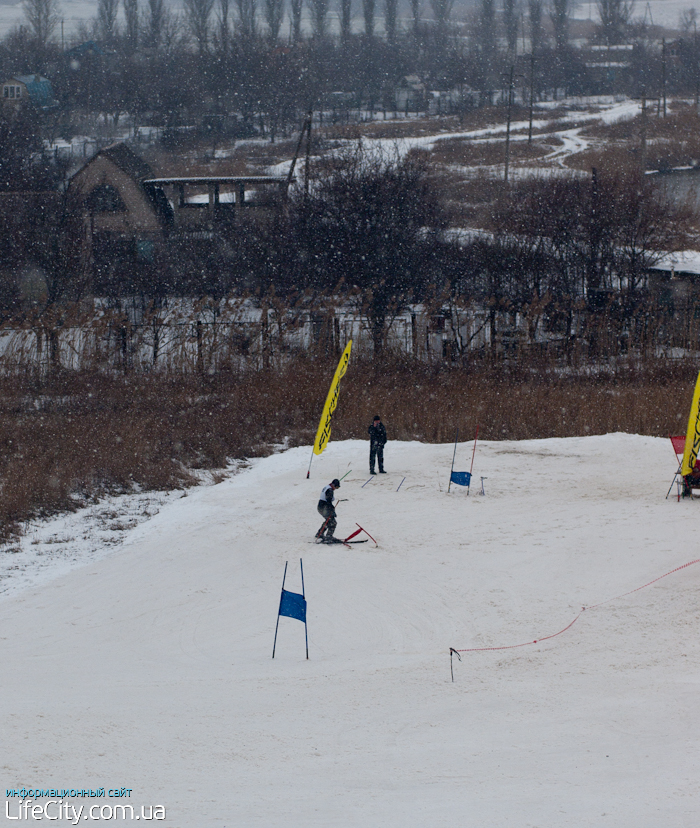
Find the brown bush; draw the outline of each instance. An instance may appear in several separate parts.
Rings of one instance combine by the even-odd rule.
[[[311,444],[336,360],[303,357],[282,370],[198,377],[61,375],[42,385],[8,377],[0,381],[0,519],[5,540],[28,518],[72,508],[106,492],[185,487],[194,481],[188,469],[223,467],[229,459],[264,455],[286,437],[290,445]],[[355,360],[343,382],[340,402],[334,422],[334,439],[365,438],[370,417],[379,410],[393,439],[450,441],[458,426],[462,435],[472,434],[478,423],[484,440],[560,437],[623,431],[662,436],[682,430],[692,390],[694,367],[649,367],[642,374],[629,371],[611,377],[565,378],[543,370],[534,375],[505,366],[474,365],[470,368],[386,360],[380,365]]]

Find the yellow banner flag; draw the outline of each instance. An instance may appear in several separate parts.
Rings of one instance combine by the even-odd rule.
[[[331,433],[331,420],[338,401],[340,381],[346,372],[350,357],[352,341],[350,339],[340,359],[327,396],[315,439],[313,453],[319,455],[324,451],[330,439]]]
[[[695,466],[700,448],[700,373],[699,373],[695,388],[689,416],[683,459],[681,472],[684,477],[692,472]]]

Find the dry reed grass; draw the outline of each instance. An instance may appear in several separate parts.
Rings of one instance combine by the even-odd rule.
[[[231,176],[242,176],[252,174],[252,169],[244,157],[208,158],[200,154],[188,156],[188,155],[170,153],[160,149],[156,149],[143,155],[154,169],[158,177]]]
[[[467,166],[489,166],[504,163],[505,153],[505,138],[487,141],[478,141],[456,138],[439,140],[428,154],[429,160],[434,163],[451,165],[456,164]],[[510,158],[512,162],[537,159],[542,157],[563,143],[554,138],[545,142],[541,141],[536,141],[529,145],[525,141],[515,140],[510,141]]]
[[[0,506],[1,536],[6,540],[29,518],[71,508],[108,491],[173,488],[192,484],[191,468],[221,468],[229,459],[264,455],[286,437],[291,445],[311,443],[336,359],[302,357],[282,370],[208,376],[131,375],[118,378],[86,373],[78,375],[61,374],[42,384],[16,378],[0,379]],[[562,437],[622,431],[661,436],[682,430],[692,389],[693,367],[662,367],[597,378],[558,377],[552,373],[515,373],[510,369],[418,365],[413,362],[387,359],[382,363],[355,361],[345,378],[334,423],[334,439],[363,438],[372,415],[380,411],[392,439],[414,439],[432,442],[450,441],[458,426],[462,435],[471,435],[478,423],[484,440]]]
[[[587,136],[599,138],[609,141],[626,141],[638,139],[643,127],[645,127],[647,138],[690,139],[695,137],[700,127],[700,120],[695,112],[687,107],[669,112],[666,117],[658,117],[651,103],[649,101],[645,125],[641,115],[609,124],[599,121],[584,127],[582,133]]]
[[[328,125],[324,124],[320,129],[323,136],[328,140],[346,140],[355,141],[361,138],[384,139],[397,139],[429,136],[446,130],[454,126],[454,119],[443,119],[412,118],[404,120],[370,121],[355,123]]]
[[[604,157],[611,152],[620,156],[625,152],[634,163],[640,163],[642,134],[646,134],[645,168],[650,169],[665,169],[697,163],[700,158],[700,120],[694,110],[686,106],[668,113],[666,118],[658,117],[650,110],[644,123],[641,116],[609,125],[599,122],[583,130],[583,134],[604,142],[605,146],[573,157],[570,165],[579,168],[595,165],[596,158]]]
[[[379,120],[348,124],[324,125],[322,129],[323,134],[327,139],[356,140],[361,137],[391,139],[428,136],[501,126],[507,122],[507,110],[505,106],[492,106],[476,108],[465,112],[461,118],[455,115],[447,116],[443,115],[426,118],[411,118],[404,120]],[[529,111],[526,107],[512,106],[511,117],[513,121],[527,120]],[[552,113],[548,110],[547,117],[552,117]]]

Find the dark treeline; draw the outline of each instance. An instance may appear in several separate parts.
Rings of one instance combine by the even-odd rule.
[[[451,3],[433,1],[433,20],[423,20],[419,3],[403,9],[395,0],[363,4],[364,34],[351,34],[350,21],[354,10],[350,0],[340,1],[340,33],[329,34],[328,15],[331,10],[326,0],[309,0],[312,32],[301,32],[302,1],[267,0],[259,7],[253,0],[237,0],[234,11],[227,0],[187,0],[182,15],[173,15],[161,0],[123,0],[125,25],[117,26],[118,0],[99,0],[96,19],[85,22],[70,43],[57,44],[58,8],[56,0],[29,0],[25,5],[26,24],[6,37],[0,49],[0,70],[6,75],[40,72],[50,77],[58,105],[49,118],[51,131],[66,134],[97,114],[117,122],[128,114],[134,125],[175,127],[197,123],[213,134],[240,135],[262,133],[273,139],[298,127],[300,113],[312,106],[324,110],[328,119],[341,121],[349,108],[396,110],[396,87],[402,77],[417,74],[428,90],[468,90],[468,94],[450,97],[449,108],[456,114],[468,107],[492,104],[508,86],[511,66],[515,85],[527,96],[621,92],[653,98],[667,94],[695,94],[700,81],[699,50],[691,20],[680,38],[661,44],[661,31],[630,21],[626,3],[604,0],[600,8],[607,11],[591,41],[606,45],[629,44],[624,67],[601,72],[592,67],[590,52],[570,46],[569,0],[555,0],[550,11],[533,0],[528,5],[528,15],[519,21],[515,4],[506,1],[502,12],[489,0],[483,0],[473,18],[458,25],[450,20]],[[384,37],[374,34],[380,16],[384,21]],[[285,13],[291,18],[288,33],[280,30]],[[408,108],[420,111],[426,101],[412,100]],[[519,45],[526,37],[535,60]]]

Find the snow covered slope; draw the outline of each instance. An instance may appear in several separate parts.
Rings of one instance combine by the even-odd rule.
[[[131,788],[130,805],[164,804],[169,828],[328,826],[392,826],[690,828],[700,824],[699,686],[700,563],[640,591],[586,612],[568,632],[549,641],[517,649],[463,654],[451,684],[448,649],[510,645],[538,639],[564,628],[581,609],[635,588],[696,557],[700,503],[663,500],[676,466],[669,441],[621,434],[589,438],[481,444],[477,451],[473,492],[445,491],[453,447],[389,442],[386,453],[387,474],[368,480],[366,442],[332,443],[305,480],[310,449],[296,449],[263,460],[217,486],[196,490],[135,528],[111,555],[0,601],[0,786],[9,787]],[[322,485],[352,469],[340,488],[339,534],[348,534],[358,521],[380,541],[348,548],[309,544],[321,521],[314,508]],[[287,589],[299,589],[298,560],[303,557],[311,659],[304,661],[304,625],[282,617],[275,661],[270,658],[284,562],[290,561]],[[472,444],[460,445],[455,469],[468,470]],[[476,496],[480,475],[485,477],[486,497]]]

